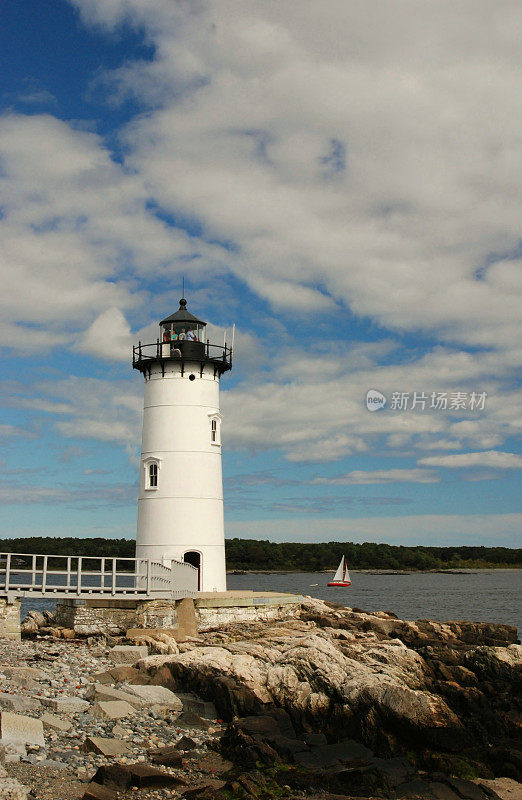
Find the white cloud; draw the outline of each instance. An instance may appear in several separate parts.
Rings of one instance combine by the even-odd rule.
[[[436,439],[433,441],[428,441],[423,443],[423,447],[427,450],[458,450],[462,449],[462,443],[457,440],[445,439]]]
[[[449,344],[387,366],[380,363],[397,346],[390,340],[382,352],[333,341],[295,349],[286,333],[247,343],[248,364],[256,364],[261,350],[271,373],[250,371],[248,381],[223,394],[226,446],[260,449],[278,447],[293,461],[327,461],[376,449],[413,456],[424,450],[494,449],[520,431],[519,399],[511,386],[514,368],[521,362],[521,271],[517,251],[522,207],[517,182],[522,102],[512,74],[521,57],[511,32],[522,20],[522,10],[514,1],[499,5],[487,0],[451,7],[429,0],[420,7],[409,0],[393,10],[386,2],[365,6],[333,0],[320,7],[309,0],[282,4],[223,0],[210,5],[134,0],[73,0],[86,21],[112,28],[125,21],[143,29],[156,49],[153,61],[132,63],[105,77],[121,99],[133,93],[153,108],[127,128],[128,165],[142,179],[162,210],[199,221],[204,237],[233,244],[226,252],[226,266],[277,310],[341,318],[344,308],[402,332],[433,333]],[[361,401],[365,390],[374,386],[386,391],[488,390],[487,408],[480,414],[368,414]],[[459,351],[452,344],[490,347],[482,352]]]
[[[416,468],[408,469],[395,468],[397,469],[367,471],[361,470],[354,470],[343,475],[328,478],[322,477],[315,478],[307,483],[318,485],[347,485],[378,484],[403,483],[436,483],[440,481],[440,476],[433,471],[426,469],[420,469]]]
[[[334,304],[329,297],[314,289],[290,281],[266,280],[260,275],[251,276],[250,282],[251,288],[268,300],[273,308],[284,311],[288,310],[302,312],[326,312],[334,310]]]
[[[12,483],[0,487],[0,501],[4,504],[42,504],[46,505],[67,504],[76,507],[80,506],[119,505],[127,505],[135,499],[136,489],[132,485],[103,483],[98,485],[92,484],[70,486],[36,486],[28,485],[26,481],[23,485]]]
[[[279,448],[289,461],[327,462],[352,455],[378,452],[387,455],[421,457],[424,451],[488,447],[496,447],[508,437],[517,434],[519,413],[516,393],[505,392],[506,403],[494,400],[479,412],[368,412],[364,400],[367,386],[379,386],[386,392],[412,386],[425,390],[476,387],[478,356],[463,361],[450,351],[403,364],[381,365],[378,360],[387,358],[390,348],[357,347],[345,355],[315,354],[281,345],[277,331],[262,339],[240,331],[237,336],[237,368],[242,379],[231,389],[227,389],[228,375],[222,378],[223,437],[226,449],[246,448],[253,451]],[[130,364],[128,381],[73,378],[55,383],[37,384],[32,391],[18,387],[10,402],[16,405],[59,416],[58,429],[66,437],[88,437],[124,444],[131,452],[135,451],[140,431],[143,388],[138,380],[131,380]],[[107,354],[129,359],[130,351],[125,344],[128,330],[123,317],[117,312],[109,312],[92,327],[98,338],[89,334],[82,346],[102,355],[106,342],[111,351]],[[389,470],[384,466],[379,472],[355,472],[343,481],[359,482],[372,477],[372,482],[411,479],[423,482],[435,479],[430,470]],[[134,341],[155,338],[155,332],[135,333]],[[222,339],[223,331],[213,326],[212,337]],[[277,366],[271,376],[265,369],[275,362]]]
[[[395,341],[346,348],[344,341],[321,341],[294,348],[291,333],[276,327],[261,339],[241,330],[237,340],[238,363],[249,379],[223,395],[225,444],[253,449],[280,447],[288,459],[326,461],[378,449],[417,453],[426,449],[496,448],[520,430],[519,398],[511,383],[521,358],[521,261],[518,253],[522,204],[518,183],[522,129],[522,100],[515,77],[521,56],[515,32],[522,23],[522,8],[513,0],[500,4],[487,0],[448,5],[437,1],[363,4],[343,0],[274,2],[219,0],[212,4],[161,0],[71,0],[87,22],[113,29],[124,22],[140,27],[155,50],[153,62],[129,63],[104,79],[115,88],[117,100],[133,92],[150,106],[122,133],[126,156],[123,166],[115,160],[101,137],[46,115],[6,116],[0,135],[3,196],[0,320],[1,342],[29,354],[59,345],[76,348],[102,359],[126,360],[132,339],[149,338],[149,297],[143,286],[151,275],[166,288],[190,263],[191,275],[202,282],[201,299],[214,276],[232,273],[278,310],[342,321],[345,310],[401,332],[423,333],[434,333],[447,345],[391,363]],[[60,415],[59,430],[65,437],[88,436],[136,447],[142,394],[124,384],[60,383],[59,393],[42,386],[31,407]],[[389,391],[488,390],[486,409],[480,415],[367,413],[362,398],[370,386]],[[203,233],[192,237],[163,223],[151,209],[197,222]],[[480,352],[459,351],[455,345],[490,348]],[[129,325],[146,327],[132,337]]]
[[[78,342],[77,346],[79,350],[108,360],[128,361],[134,343],[134,338],[131,334],[130,328],[124,316],[120,310],[115,307],[108,309],[97,317]]]
[[[213,4],[167,4],[165,0],[73,1],[86,20],[111,27],[125,20],[145,29],[156,50],[153,62],[130,64],[112,76],[123,95],[133,90],[145,100],[152,98],[157,108],[128,128],[129,162],[144,178],[163,208],[199,219],[210,236],[235,243],[239,253],[227,262],[251,288],[275,305],[299,311],[328,302],[318,284],[357,313],[399,330],[425,329],[462,345],[483,345],[510,352],[520,339],[522,285],[518,248],[521,205],[517,182],[522,103],[515,76],[521,57],[510,32],[522,23],[522,11],[515,0],[501,4],[481,0],[452,7],[428,0],[420,6],[409,0],[396,9],[384,1],[364,6],[350,2],[239,3],[235,0],[220,0]]]
[[[60,418],[54,424],[57,431],[66,438],[82,439],[89,438],[124,446],[132,459],[138,447],[141,430],[141,416],[143,400],[143,387],[137,381],[107,380],[71,377],[52,383],[43,383],[35,385],[31,390],[35,396],[26,398],[22,402],[26,408],[53,414],[58,414]]]
[[[16,438],[20,437],[27,438],[31,438],[34,434],[26,429],[16,426],[5,424],[0,424],[0,438],[9,438],[13,437]]]
[[[520,434],[520,416],[517,392],[504,388],[510,385],[512,372],[490,355],[460,353],[447,348],[440,348],[417,359],[385,363],[393,348],[363,347],[344,350],[341,344],[327,342],[326,352],[290,348],[276,336],[266,338],[268,363],[275,363],[273,373],[254,375],[229,391],[223,378],[224,441],[227,447],[247,447],[257,451],[278,446],[291,461],[328,461],[355,454],[381,450],[394,455],[419,455],[427,449],[497,448],[506,438]],[[392,391],[423,391],[429,396],[432,391],[489,391],[484,409],[458,412],[447,410],[433,411],[428,408],[420,412],[387,410],[370,414],[365,407],[365,393],[370,387],[379,387],[389,398]]]
[[[455,454],[444,456],[433,456],[421,458],[418,463],[428,466],[456,468],[471,467],[486,467],[502,469],[518,469],[522,468],[522,456],[512,453],[496,451],[485,451],[483,452],[475,452]]]
[[[88,351],[103,358],[111,355],[102,341],[104,330],[116,335],[115,347],[121,346],[125,339],[123,314],[133,310],[148,298],[143,289],[143,279],[150,275],[170,286],[173,275],[186,270],[186,260],[190,259],[192,275],[202,269],[202,257],[209,272],[218,259],[219,248],[194,240],[185,232],[163,223],[148,206],[150,196],[143,178],[130,172],[115,161],[99,136],[73,127],[49,115],[12,115],[3,116],[0,134],[0,154],[3,172],[0,182],[2,197],[0,276],[4,290],[0,299],[0,339],[4,345],[26,353],[33,353],[36,345],[41,354],[56,346],[74,347],[79,333]]]
[[[454,9],[429,0],[421,8],[407,1],[392,13],[384,1],[365,8],[332,0],[320,8],[314,3],[242,3],[220,0],[213,5],[134,0],[76,0],[75,4],[87,22],[112,27],[127,21],[143,28],[156,49],[153,62],[129,63],[114,76],[121,90],[153,98],[158,110],[139,119],[128,133],[130,174],[112,161],[98,136],[71,129],[51,117],[15,118],[7,126],[7,162],[18,193],[36,184],[53,190],[38,199],[23,191],[17,217],[56,224],[55,236],[35,237],[50,253],[63,241],[63,258],[79,277],[96,262],[101,266],[97,314],[114,304],[123,310],[131,301],[124,285],[119,299],[105,278],[120,258],[124,240],[140,265],[161,263],[187,245],[145,212],[143,202],[149,195],[170,213],[180,211],[201,221],[207,234],[236,244],[240,255],[228,254],[229,266],[272,303],[300,311],[329,301],[318,284],[356,311],[403,330],[419,327],[462,342],[511,348],[518,338],[520,261],[511,254],[519,241],[517,164],[521,119],[514,64],[520,57],[508,32],[522,14],[515,1],[499,5],[483,0]],[[334,181],[325,177],[325,162],[338,164]],[[485,37],[484,18],[494,20]],[[73,314],[74,297],[63,296]],[[335,152],[346,149],[346,166]],[[82,307],[88,325],[93,317]]]
[[[30,89],[17,96],[18,101],[28,105],[46,105],[57,106],[57,99],[49,90],[35,88],[34,89]]]

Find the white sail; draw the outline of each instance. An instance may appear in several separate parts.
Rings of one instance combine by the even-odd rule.
[[[333,582],[339,582],[345,580],[344,576],[346,572],[346,563],[344,555],[343,556],[336,572],[333,578]]]

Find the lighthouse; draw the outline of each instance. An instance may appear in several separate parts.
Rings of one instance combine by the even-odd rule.
[[[182,297],[178,311],[159,322],[159,336],[153,344],[139,344],[133,348],[133,367],[143,374],[145,383],[138,508],[136,557],[158,561],[170,566],[171,560],[188,562],[198,569],[198,590],[203,591],[226,591],[221,440],[221,416],[219,404],[220,376],[232,367],[232,347],[211,343],[206,337],[206,323],[189,312],[186,300]]]

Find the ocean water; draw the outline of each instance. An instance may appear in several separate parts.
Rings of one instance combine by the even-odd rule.
[[[228,589],[251,589],[259,591],[283,591],[306,595],[369,611],[389,610],[404,619],[466,620],[503,623],[515,625],[522,637],[522,570],[481,570],[462,574],[450,573],[374,574],[350,571],[352,584],[349,588],[326,587],[327,581],[332,577],[323,573],[297,573],[228,575]]]
[[[288,592],[311,596],[367,611],[390,610],[402,619],[469,620],[483,622],[495,622],[515,625],[522,637],[522,570],[481,570],[462,574],[448,573],[427,573],[387,574],[351,572],[352,584],[349,588],[329,588],[325,585],[331,576],[321,573],[282,573],[272,574],[252,573],[241,575],[230,574],[227,580],[229,589]],[[24,598],[22,602],[22,617],[31,609],[55,609],[55,601],[50,599],[40,600]]]

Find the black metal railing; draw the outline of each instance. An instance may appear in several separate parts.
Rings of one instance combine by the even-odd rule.
[[[209,340],[202,342],[187,340],[175,340],[168,342],[163,342],[158,339],[155,343],[146,344],[140,343],[133,347],[133,367],[142,370],[155,361],[163,362],[167,360],[180,361],[195,361],[203,363],[207,362],[217,366],[220,371],[224,371],[230,369],[232,365],[232,348],[226,345],[211,344]]]

